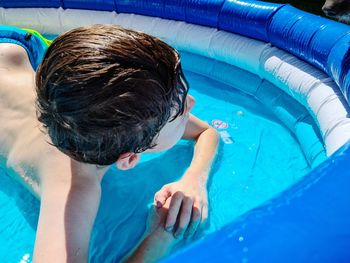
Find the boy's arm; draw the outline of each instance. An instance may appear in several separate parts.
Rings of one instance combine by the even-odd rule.
[[[162,258],[168,255],[171,251],[176,241],[172,234],[165,231],[163,226],[154,232],[144,237],[142,241],[136,249],[128,258],[123,261],[125,263],[136,263],[145,262],[150,263],[159,261]]]
[[[88,251],[90,235],[100,201],[100,184],[98,176],[94,176],[95,171],[88,165],[81,165],[74,161],[69,162],[65,161],[58,166],[53,162],[41,171],[46,173],[41,184],[41,202],[40,213],[36,237],[33,262],[39,263],[44,262],[56,263],[63,262],[87,262],[88,258]]]
[[[208,208],[207,185],[209,173],[217,151],[219,139],[218,134],[215,129],[210,126],[193,115],[190,115],[189,121],[186,127],[183,139],[190,139],[196,141],[193,159],[188,169],[179,181],[165,185],[155,196],[155,201],[158,207],[163,206],[167,199],[171,198],[170,205],[165,227],[169,232],[174,232],[175,237],[181,237],[185,234],[188,237],[192,236],[195,232],[199,225],[204,224],[208,216]],[[176,229],[173,226],[178,225]],[[176,223],[177,217],[179,221]]]
[[[169,207],[170,199],[168,199],[166,203],[161,208],[157,208],[154,206],[152,206],[149,212],[146,228],[145,232],[140,242],[135,249],[136,250],[130,252],[122,262],[127,263],[136,263],[145,262],[150,263],[158,261],[169,254],[173,248],[180,240],[174,238],[173,234],[165,231],[164,227]]]
[[[155,262],[168,255],[177,243],[181,242],[184,230],[188,229],[186,236],[189,237],[194,234],[200,220],[198,220],[192,215],[199,213],[199,217],[204,222],[207,216],[208,203],[207,196],[207,189],[206,189],[209,172],[217,150],[218,138],[217,132],[208,125],[197,118],[191,115],[183,137],[185,139],[192,139],[196,140],[195,152],[190,166],[185,174],[180,181],[165,186],[157,193],[156,198],[160,199],[163,205],[156,207],[152,207],[147,222],[147,228],[144,235],[136,249],[129,254],[123,262],[128,263],[150,262]],[[172,231],[167,232],[163,229],[172,221],[180,226],[175,231],[175,239]],[[186,206],[189,199],[193,200],[190,210],[193,211],[176,210],[176,201],[182,207]],[[185,220],[190,227],[185,226],[181,227],[181,220]]]
[[[48,161],[43,167],[41,172],[46,174],[41,183],[41,205],[34,252],[34,263],[48,262],[53,263],[70,262],[79,263],[88,261],[88,251],[91,232],[100,201],[101,190],[100,185],[101,171],[95,169],[95,165],[83,164],[70,159],[70,163],[66,160],[54,161]],[[147,222],[147,229],[145,234],[140,243],[125,262],[154,262],[167,255],[178,241],[174,239],[173,235],[164,230],[164,224],[169,205],[167,202],[161,209],[152,209]],[[69,158],[65,156],[61,158]],[[56,165],[60,162],[60,166]]]

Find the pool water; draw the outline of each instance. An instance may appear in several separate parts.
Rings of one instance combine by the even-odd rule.
[[[306,174],[310,169],[296,140],[282,124],[258,102],[251,97],[222,84],[189,72],[185,72],[191,87],[190,92],[197,100],[192,112],[218,129],[222,138],[217,159],[214,165],[209,185],[210,225],[204,232],[212,232],[253,208],[270,199],[293,184]],[[115,167],[111,167],[102,181],[102,198],[91,239],[90,254],[90,262],[109,262],[119,259],[136,244],[144,230],[149,205],[153,199],[154,193],[165,184],[179,179],[190,163],[193,152],[193,143],[188,141],[180,141],[175,147],[163,153],[142,155],[140,164],[131,171],[118,171]],[[8,176],[9,171],[0,169],[0,254],[2,262],[31,262],[39,204],[26,190]]]

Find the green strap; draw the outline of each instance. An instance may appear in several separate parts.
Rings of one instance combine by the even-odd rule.
[[[52,41],[53,40],[49,40],[44,37],[38,32],[34,30],[25,28],[20,28],[40,38],[47,46],[47,47],[51,45]]]

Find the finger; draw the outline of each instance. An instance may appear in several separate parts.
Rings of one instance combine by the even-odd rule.
[[[182,203],[184,196],[182,192],[176,192],[171,198],[168,214],[166,221],[165,227],[166,231],[171,232],[172,232],[174,226]]]
[[[199,204],[194,204],[192,210],[191,220],[190,224],[187,229],[185,234],[185,238],[189,238],[193,237],[193,236],[197,229],[200,224],[201,220],[201,208],[199,208]]]
[[[171,196],[171,192],[169,188],[167,187],[163,187],[161,190],[156,193],[154,198],[154,202],[158,208],[162,207],[166,202],[167,199]]]
[[[185,197],[183,200],[181,207],[178,225],[174,235],[177,238],[181,238],[185,232],[190,222],[191,218],[192,209],[193,205],[193,199],[189,197]]]
[[[202,208],[202,213],[201,222],[200,226],[201,224],[201,228],[205,228],[208,220],[208,205],[204,205]]]

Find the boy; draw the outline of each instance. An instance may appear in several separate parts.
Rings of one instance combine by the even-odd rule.
[[[36,86],[33,82],[33,72],[29,67],[28,61],[16,63],[14,57],[4,55],[15,63],[3,62],[7,72],[1,75],[4,102],[0,107],[9,109],[13,114],[3,114],[1,123],[10,123],[0,128],[1,136],[6,149],[4,154],[8,159],[8,165],[17,170],[26,184],[41,200],[41,205],[34,252],[34,262],[66,262],[87,262],[90,234],[99,204],[101,180],[109,165],[116,164],[119,169],[131,169],[138,163],[141,153],[162,151],[172,147],[180,138],[196,140],[193,161],[181,180],[164,186],[155,196],[156,209],[151,213],[144,239],[136,249],[126,260],[130,262],[154,261],[165,255],[173,245],[184,237],[191,237],[197,229],[207,219],[208,205],[206,185],[211,165],[217,150],[218,138],[216,131],[205,123],[189,113],[194,104],[194,98],[187,94],[188,87],[182,72],[178,53],[164,42],[145,34],[110,25],[96,25],[75,29],[60,36],[48,48],[36,74]],[[14,102],[15,93],[16,98],[23,95],[22,103]],[[23,56],[24,50],[20,48],[14,56]],[[37,122],[33,105],[34,99],[37,106]],[[15,121],[12,116],[23,116]],[[37,91],[30,90],[29,84]],[[13,83],[15,78],[21,82]]]

